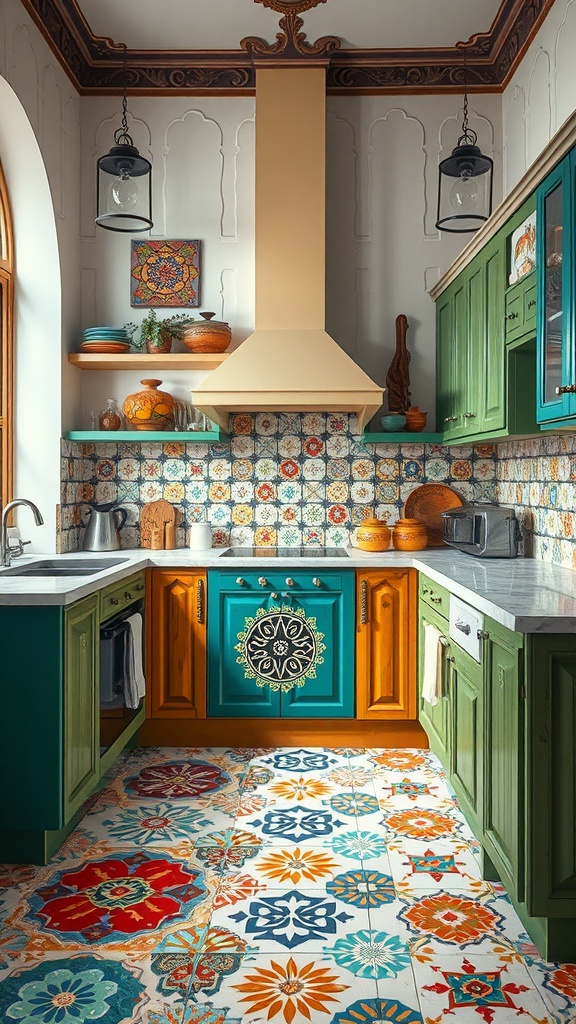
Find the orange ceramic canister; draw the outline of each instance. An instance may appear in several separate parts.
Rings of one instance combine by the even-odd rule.
[[[140,382],[146,389],[130,395],[124,400],[123,410],[126,418],[133,430],[160,431],[169,429],[173,426],[174,418],[174,399],[169,393],[158,390],[161,380],[153,379],[147,379]]]
[[[385,521],[374,518],[367,518],[358,529],[356,541],[357,547],[363,550],[377,552],[387,550],[390,544],[390,530]]]
[[[406,519],[399,518],[393,528],[392,535],[392,543],[394,548],[398,550],[411,551],[424,549],[427,545],[428,539],[426,527],[415,519],[405,518]]]

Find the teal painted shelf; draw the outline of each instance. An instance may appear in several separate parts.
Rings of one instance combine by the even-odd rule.
[[[374,432],[364,431],[361,439],[363,443],[408,443],[439,444],[443,443],[443,433],[421,432],[410,432],[406,431],[398,432]]]
[[[230,439],[225,432],[218,428],[210,431],[95,431],[88,430],[84,431],[71,431],[64,434],[65,439],[82,442],[105,442],[109,443],[124,442],[138,442],[142,443],[151,442],[212,443],[226,442]]]

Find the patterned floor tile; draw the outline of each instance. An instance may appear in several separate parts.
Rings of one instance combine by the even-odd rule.
[[[478,1024],[488,1021],[492,1024],[554,1024],[542,998],[525,966],[522,962],[508,962],[499,956],[471,955],[435,957],[434,962],[415,961],[414,967],[424,1021],[444,1021],[447,1014],[457,1014],[459,1024]]]
[[[240,940],[247,943],[257,952],[286,952],[297,951],[304,946],[309,952],[320,952],[325,944],[346,933],[369,927],[367,907],[358,907],[356,899],[342,899],[331,889],[330,882],[326,888],[300,890],[295,888],[284,890],[270,888],[249,899],[237,902],[232,906],[219,907],[214,910],[211,920],[211,926],[223,928],[236,933]]]
[[[263,844],[272,845],[285,845],[289,843],[308,846],[312,845],[316,846],[325,839],[331,839],[350,830],[355,824],[355,813],[350,805],[347,811],[341,807],[311,807],[304,803],[290,807],[280,808],[264,808],[259,812],[241,819],[241,828]]]
[[[302,889],[315,888],[333,880],[337,876],[347,871],[351,865],[350,858],[338,853],[332,848],[291,845],[274,847],[264,846],[248,867],[250,875],[264,886],[279,889],[288,889],[295,888]]]
[[[398,915],[398,920],[408,928],[411,947],[416,954],[425,947],[427,954],[443,955],[456,949],[463,950],[469,955],[472,948],[484,954],[493,952],[495,948],[513,950],[522,927],[514,912],[492,893],[481,896],[455,892],[437,892],[421,894],[415,899],[406,900]]]
[[[421,892],[437,893],[439,886],[444,891],[456,891],[479,895],[490,891],[490,884],[481,878],[478,861],[470,845],[463,841],[439,839],[421,840],[413,840],[396,837],[388,842],[388,855],[396,889],[399,895],[414,896]]]
[[[539,989],[541,995],[549,1011],[560,1024],[572,1024],[576,1019],[576,964],[554,964],[544,963],[536,952],[534,957],[526,956],[525,960],[528,971],[534,983]]]
[[[375,980],[359,978],[344,968],[340,968],[333,959],[322,958],[312,953],[260,955],[244,960],[240,969],[223,978],[217,990],[208,994],[208,999],[217,1007],[228,1007],[245,1024],[267,1021],[271,1024],[309,1024],[313,1021],[344,1022],[347,1018],[361,1024],[362,1016],[351,1017],[345,1012],[357,1003],[376,1004],[378,995]],[[196,993],[198,1003],[204,1000],[204,991],[200,987]],[[200,971],[204,970],[200,956]]]

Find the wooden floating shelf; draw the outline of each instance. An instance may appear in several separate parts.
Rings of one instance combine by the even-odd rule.
[[[81,431],[69,431],[63,435],[65,439],[80,442],[97,443],[140,442],[138,443],[155,442],[206,443],[228,442],[228,435],[218,428],[208,431],[93,431],[89,430]]]
[[[197,370],[211,370],[216,368],[228,358],[229,353],[210,354],[192,353],[175,353],[155,354],[132,352],[118,353],[114,354],[78,353],[68,353],[68,361],[73,365],[84,370],[152,370],[156,369],[164,371],[172,369]]]
[[[361,439],[363,443],[411,443],[434,444],[444,444],[443,433],[429,432],[411,432],[407,431],[397,432],[371,432],[365,431],[362,435]]]

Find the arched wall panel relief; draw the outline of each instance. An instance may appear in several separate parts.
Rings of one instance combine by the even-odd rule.
[[[575,108],[576,86],[576,64],[575,53],[576,31],[576,0],[569,0],[564,11],[564,15],[557,34],[554,50],[552,99],[553,111],[553,125],[558,129]]]
[[[39,138],[39,105],[40,101],[39,72],[39,65],[30,34],[26,27],[20,26],[14,30],[11,59],[8,72],[8,80],[23,105],[37,138]]]
[[[517,86],[510,98],[508,107],[505,114],[504,123],[503,165],[504,181],[504,191],[507,195],[515,184],[519,181],[526,169],[526,154],[527,150],[526,127],[525,96],[523,89]]]
[[[552,134],[551,103],[550,55],[545,49],[538,49],[530,77],[527,95],[527,161],[529,166],[544,149]]]
[[[228,266],[233,259],[236,275],[236,308],[235,319],[230,321],[234,331],[233,335],[235,343],[245,339],[253,331],[255,303],[255,271],[254,248],[255,213],[254,166],[255,142],[255,126],[253,118],[240,121],[236,134],[235,175],[235,195],[237,240],[232,244],[226,243],[222,245],[224,260],[228,261]],[[227,296],[224,292],[225,309],[227,309]]]
[[[166,214],[165,233],[166,237],[210,238],[217,224],[221,235],[224,216],[223,175],[223,130],[216,120],[206,117],[202,111],[195,109],[186,111],[184,116],[171,122],[166,129],[165,140],[162,189]]]
[[[217,315],[221,319],[229,323],[236,323],[237,319],[238,306],[237,283],[237,273],[236,268],[225,268],[221,271],[220,278],[219,301],[219,311]]]
[[[61,94],[54,68],[49,66],[44,69],[41,114],[41,147],[51,188],[55,215],[61,219],[64,215],[63,204],[63,175],[64,123]]]

